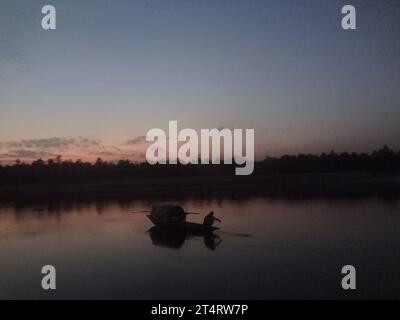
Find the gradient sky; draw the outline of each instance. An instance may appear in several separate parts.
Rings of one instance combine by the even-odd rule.
[[[0,0],[0,163],[19,158],[26,160],[62,154],[71,158],[138,158],[143,152],[142,136],[151,128],[168,128],[168,120],[178,120],[179,128],[255,128],[257,157],[287,153],[335,151],[370,151],[387,144],[393,148],[400,148],[400,4],[398,0],[375,1],[293,0],[146,0],[46,1]],[[341,30],[341,6],[350,3],[357,8],[357,31]],[[57,12],[57,31],[43,31],[41,27],[41,7],[46,4],[55,5]]]

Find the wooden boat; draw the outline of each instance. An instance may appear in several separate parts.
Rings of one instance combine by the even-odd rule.
[[[195,235],[200,235],[204,234],[211,233],[219,228],[211,226],[206,226],[202,224],[189,222],[186,221],[186,216],[191,212],[185,212],[182,207],[175,205],[161,205],[157,206],[153,206],[150,212],[147,216],[155,226],[165,229],[188,233]]]
[[[205,226],[202,224],[183,221],[179,221],[167,222],[163,223],[159,221],[151,215],[147,215],[147,216],[153,223],[155,225],[158,227],[166,229],[184,231],[190,232],[192,234],[196,233],[199,234],[211,233],[214,231],[220,229],[217,227],[209,226]]]

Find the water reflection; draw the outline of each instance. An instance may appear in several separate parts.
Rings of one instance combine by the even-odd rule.
[[[219,246],[223,239],[218,235],[214,233],[210,232],[206,233],[196,232],[188,230],[172,230],[155,226],[148,231],[150,235],[153,245],[175,249],[180,249],[184,245],[185,241],[196,237],[203,238],[204,245],[211,250],[215,250]]]
[[[356,265],[362,284],[351,296],[358,298],[396,298],[400,289],[400,201],[380,199],[306,199],[302,200],[253,198],[249,199],[187,199],[180,203],[186,211],[203,213],[191,216],[191,222],[202,224],[204,215],[213,210],[223,223],[215,234],[195,234],[182,231],[169,232],[152,226],[144,212],[160,199],[148,199],[125,201],[74,201],[0,204],[0,298],[68,298],[91,299],[235,299],[346,298],[350,296],[340,288],[341,266],[348,264]],[[46,264],[55,265],[60,276],[57,280],[57,290],[50,295],[40,287],[41,267]]]

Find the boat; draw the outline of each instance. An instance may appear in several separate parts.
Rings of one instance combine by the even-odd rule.
[[[192,233],[196,233],[200,234],[211,233],[214,231],[220,229],[217,227],[209,226],[205,226],[202,224],[190,222],[186,222],[186,217],[189,213],[184,211],[180,206],[170,205],[164,205],[162,206],[153,206],[150,212],[147,216],[154,225],[161,228],[165,229],[185,231]]]
[[[192,232],[200,232],[198,233],[212,232],[217,230],[220,228],[211,226],[212,227],[205,226],[202,224],[190,222],[173,222],[162,224],[158,223],[151,215],[147,215],[148,218],[152,221],[155,226],[163,228],[174,229],[183,229]]]

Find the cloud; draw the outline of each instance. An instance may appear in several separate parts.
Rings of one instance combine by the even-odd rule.
[[[27,139],[16,141],[12,141],[0,142],[0,162],[5,163],[13,163],[16,159],[20,159],[24,161],[33,161],[40,158],[47,160],[61,155],[63,159],[69,159],[73,160],[82,159],[85,161],[93,162],[100,157],[107,161],[116,161],[122,159],[128,159],[137,161],[144,159],[143,150],[145,139],[143,135],[130,140],[116,145],[110,145],[104,144],[101,140],[83,137],[55,137],[39,139]]]
[[[144,143],[146,142],[146,137],[144,136],[139,136],[131,140],[126,141],[125,144],[126,145],[134,145]]]
[[[16,141],[8,141],[0,143],[0,161],[7,163],[19,158],[28,161],[32,161],[41,158],[45,160],[51,158],[61,155],[65,158],[72,159],[83,157],[90,154],[91,151],[107,151],[102,145],[100,140],[82,137],[70,138],[72,137],[50,137],[52,138],[34,139],[27,139]]]
[[[14,150],[8,153],[0,155],[2,156],[0,157],[11,158],[32,158],[36,159],[46,157],[54,157],[55,155],[51,153],[45,152],[41,152],[23,149],[18,149],[20,150]]]
[[[41,139],[35,139],[15,141],[8,142],[2,143],[1,147],[12,148],[40,148],[42,149],[59,148],[72,146],[81,147],[97,146],[101,143],[97,140],[94,140],[86,138],[78,137],[80,138],[69,138],[51,137],[53,138]]]
[[[123,144],[126,145],[137,145],[142,144],[149,143],[149,141],[146,141],[146,136],[139,136],[135,138],[127,141]],[[168,141],[169,139],[169,137],[164,137],[166,138],[159,138],[160,140],[164,140]]]

